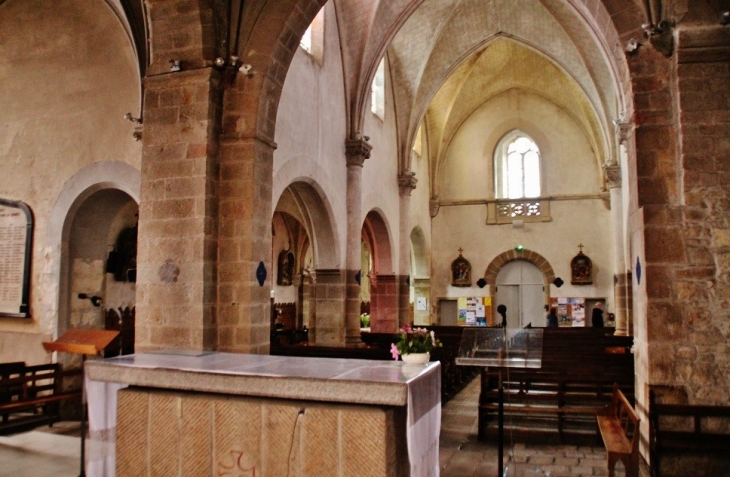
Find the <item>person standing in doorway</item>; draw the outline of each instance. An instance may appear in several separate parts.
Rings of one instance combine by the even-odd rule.
[[[595,305],[592,311],[592,327],[604,327],[603,310],[603,303],[599,302],[595,304]]]
[[[498,314],[500,314],[502,318],[501,325],[499,325],[503,328],[506,328],[507,324],[506,313],[507,309],[505,305],[501,304],[497,306],[497,310]]]

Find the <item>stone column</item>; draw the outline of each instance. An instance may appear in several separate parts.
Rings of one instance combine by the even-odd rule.
[[[316,315],[314,326],[314,332],[310,334],[310,340],[320,345],[335,346],[342,346],[345,342],[345,329],[342,322],[342,317],[345,311],[345,288],[343,284],[341,271],[336,269],[317,269],[313,295],[314,307]],[[358,338],[359,336],[359,313],[358,315]]]
[[[220,189],[218,258],[219,262],[218,285],[218,329],[219,351],[268,354],[269,349],[271,306],[270,294],[272,277],[271,234],[272,200],[271,192],[273,155],[276,145],[263,135],[248,136],[235,133],[222,135],[220,157]],[[234,95],[234,91],[228,90],[226,95]]]
[[[316,302],[315,300],[316,296],[315,292],[316,282],[316,272],[313,270],[308,270],[302,277],[301,311],[302,319],[302,326],[306,326],[309,330],[309,340],[313,342],[315,340],[316,328]]]
[[[414,172],[406,171],[398,176],[399,194],[400,192],[399,213],[400,217],[399,228],[399,254],[398,269],[396,277],[396,281],[398,288],[398,325],[403,326],[410,323],[413,319],[410,312],[410,286],[409,282],[414,277],[409,277],[411,267],[410,260],[411,256],[410,245],[410,199],[412,191],[416,188],[417,180]]]
[[[209,67],[192,70],[160,74],[145,78],[143,153],[141,162],[142,178],[140,196],[136,325],[136,349],[140,351],[163,348],[215,349],[217,344],[216,311],[216,293],[218,164],[215,159],[218,150],[217,131],[219,127],[220,81],[218,72]]]
[[[374,274],[370,276],[371,290],[370,315],[371,321],[371,331],[378,333],[393,333],[397,331],[398,325],[398,294],[397,275],[376,275]]]
[[[347,230],[345,282],[346,286],[345,321],[345,344],[356,344],[361,343],[360,332],[360,287],[356,279],[361,267],[361,241],[363,220],[361,199],[362,189],[362,168],[365,160],[370,157],[372,146],[363,139],[346,140],[347,180]]]
[[[613,246],[614,292],[615,335],[628,335],[627,316],[626,283],[627,276],[624,252],[624,235],[621,178],[621,166],[614,164],[605,164],[604,171],[607,185],[610,192],[611,226],[613,233]]]

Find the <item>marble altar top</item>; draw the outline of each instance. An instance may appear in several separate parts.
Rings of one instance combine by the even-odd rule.
[[[123,356],[101,360],[89,360],[84,364],[87,379],[162,389],[331,402],[341,402],[377,405],[405,406],[408,402],[408,387],[415,384],[428,385],[428,380],[436,380],[433,386],[440,386],[439,362],[432,362],[421,365],[406,364],[401,361],[380,361],[348,359],[275,356],[184,350],[162,350]]]

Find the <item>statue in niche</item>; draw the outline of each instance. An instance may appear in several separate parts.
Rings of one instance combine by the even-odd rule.
[[[126,228],[121,231],[118,237],[113,251],[109,253],[106,268],[107,273],[112,273],[116,281],[127,282],[136,282],[136,271],[137,241],[138,227],[136,224],[134,227]]]
[[[463,249],[459,248],[459,256],[451,263],[452,279],[452,286],[466,287],[471,286],[471,266],[468,260],[465,259],[462,255]]]
[[[294,254],[288,250],[282,250],[279,255],[278,260],[278,268],[277,285],[284,286],[288,286],[292,285],[293,270],[294,264]]]
[[[571,261],[571,284],[578,285],[589,284],[593,284],[592,275],[592,262],[590,258],[582,252],[583,245],[582,242],[579,246],[579,252]]]

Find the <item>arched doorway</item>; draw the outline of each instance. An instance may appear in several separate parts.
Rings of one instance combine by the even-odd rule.
[[[367,280],[368,284],[364,286],[368,292],[370,305],[370,327],[373,332],[395,332],[398,327],[398,291],[393,266],[389,231],[382,215],[376,211],[370,211],[367,215],[363,224],[362,233],[361,287]]]
[[[66,286],[61,298],[66,304],[59,309],[64,311],[59,315],[58,332],[60,336],[68,328],[89,328],[102,329],[107,327],[107,316],[118,316],[117,325],[121,324],[122,316],[132,314],[136,303],[136,252],[138,203],[124,191],[109,188],[95,191],[80,201],[67,216],[64,231],[64,242],[69,245],[62,257],[62,282]],[[134,328],[133,327],[122,334],[118,349],[134,349]],[[64,356],[60,359],[71,359]]]
[[[344,323],[341,319],[345,312],[337,307],[338,292],[344,296],[344,287],[337,269],[338,248],[336,243],[331,208],[322,189],[315,182],[294,181],[283,189],[276,204],[272,218],[272,252],[273,276],[271,292],[272,320],[271,326],[301,331],[307,327],[307,339],[311,342],[335,342],[344,341]]]
[[[546,327],[544,310],[545,300],[545,283],[543,274],[538,267],[526,261],[513,261],[505,265],[497,274],[496,285],[496,305],[504,304],[507,308],[507,328],[522,328],[528,325]]]

